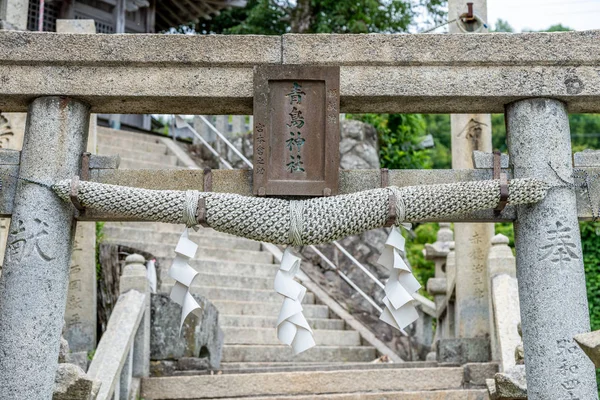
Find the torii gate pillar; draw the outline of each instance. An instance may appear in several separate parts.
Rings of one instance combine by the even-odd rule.
[[[72,205],[61,200],[50,188],[20,180],[17,185],[2,274],[0,278],[0,392],[3,398],[18,399],[52,399],[68,287],[72,247],[75,229],[74,210]],[[58,97],[42,97],[35,100],[30,104],[20,165],[19,177],[49,184],[78,175],[82,154],[86,149],[89,121],[89,105],[68,98]]]
[[[575,335],[590,331],[590,325],[586,286],[575,193],[571,188],[554,188],[537,204],[517,206],[517,221],[515,227],[517,270],[527,383],[528,400],[569,399],[598,399],[594,365],[572,339]],[[557,175],[570,182],[572,171],[571,146],[568,116],[565,105],[559,101],[551,99],[528,99],[509,104],[506,108],[507,131],[510,157],[515,178],[538,178],[552,184],[562,185]]]

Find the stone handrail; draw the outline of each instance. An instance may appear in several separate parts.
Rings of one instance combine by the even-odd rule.
[[[500,362],[500,371],[506,371],[515,366],[515,349],[520,344],[521,340],[518,330],[518,326],[520,322],[520,312],[518,286],[516,275],[516,260],[508,244],[509,240],[506,236],[499,234],[492,238],[488,259],[488,272],[490,283],[490,323],[492,359]]]
[[[88,374],[91,378],[101,381],[101,386],[96,400],[107,400],[115,398],[128,399],[132,396],[137,396],[140,388],[140,378],[149,376],[150,310],[150,297],[143,257],[135,254],[127,257],[125,266],[120,283],[120,290],[121,294],[111,314],[106,330],[101,339],[89,368]]]

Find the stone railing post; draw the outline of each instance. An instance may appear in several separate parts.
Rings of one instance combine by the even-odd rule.
[[[445,336],[443,339],[456,338],[456,326],[455,301],[454,297],[456,276],[456,263],[455,244],[453,241],[449,243],[449,251],[446,260],[446,282],[447,284],[446,289],[447,309],[445,318],[442,322],[443,327],[442,328]]]
[[[527,381],[527,392],[529,400],[565,398],[572,399],[598,399],[594,366],[573,340],[574,335],[590,331],[590,325],[582,251],[574,190],[564,187],[550,189],[544,199],[537,204],[517,206],[517,222],[515,227],[517,270]],[[573,172],[568,114],[565,105],[558,100],[540,98],[517,101],[506,106],[506,115],[508,146],[515,178],[537,178],[554,185],[564,185],[556,175],[570,181]]]
[[[17,185],[2,274],[0,278],[0,353],[2,357],[0,364],[0,392],[4,397],[14,399],[52,399],[67,295],[74,228],[74,206],[61,200],[53,191],[43,185],[21,180]],[[81,155],[85,151],[89,124],[89,106],[73,99],[55,96],[36,98],[29,106],[28,120],[21,157],[19,176],[48,185],[62,179],[69,179],[78,174],[81,164]]]
[[[427,291],[434,296],[435,305],[437,311],[445,303],[447,286],[446,271],[446,263],[448,254],[450,251],[450,243],[453,239],[453,234],[448,223],[439,223],[440,228],[437,234],[437,240],[432,244],[425,244],[424,254],[426,259],[431,260],[435,263],[435,274],[434,278],[430,278],[427,283]],[[436,339],[445,338],[447,335],[442,324],[438,321],[438,328],[436,331]]]
[[[501,233],[492,238],[488,259],[488,272],[490,279],[491,294],[490,299],[490,310],[492,310],[492,318],[490,318],[490,331],[495,333],[492,342],[492,359],[500,362],[501,371],[506,371],[515,365],[515,348],[520,344],[521,340],[518,330],[520,319],[518,288],[516,276],[516,261],[511,249],[508,245],[509,239]]]
[[[122,294],[130,290],[135,290],[146,294],[145,312],[135,337],[132,352],[132,359],[131,372],[133,377],[145,377],[149,376],[150,351],[150,316],[151,297],[149,283],[147,279],[147,271],[144,257],[138,254],[131,254],[126,259],[126,264],[121,277],[120,284],[120,293]]]

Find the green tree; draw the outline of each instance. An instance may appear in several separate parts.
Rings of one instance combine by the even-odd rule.
[[[347,116],[352,119],[357,119],[374,126],[378,133],[380,152],[379,150],[380,163],[382,168],[396,169],[424,169],[431,168],[433,164],[429,149],[424,149],[421,144],[426,133],[426,125],[425,120],[421,114],[361,114]]]
[[[446,0],[299,0],[295,1],[285,0],[248,0],[246,7],[226,10],[209,20],[201,20],[180,29],[180,31],[193,31],[203,34],[213,33],[226,34],[255,34],[278,35],[286,33],[341,33],[406,32],[417,16],[426,10],[432,22],[439,22],[443,17]]]
[[[506,32],[510,33],[515,32],[513,28],[506,20],[498,19],[493,30],[491,31],[496,32]]]

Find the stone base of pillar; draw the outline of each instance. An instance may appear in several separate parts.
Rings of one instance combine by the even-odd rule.
[[[456,339],[442,339],[437,342],[437,359],[438,363],[455,364],[462,365],[468,363],[490,362],[491,347],[489,339],[483,338],[458,338]]]

